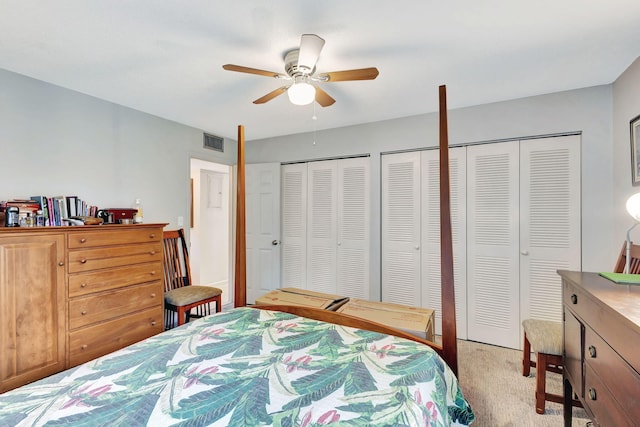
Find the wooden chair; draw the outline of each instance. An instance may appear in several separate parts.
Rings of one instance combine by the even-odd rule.
[[[640,245],[631,244],[630,253],[629,274],[640,274]],[[624,241],[617,261],[613,271],[617,273],[623,273],[626,263],[626,241]]]
[[[170,329],[173,325],[173,313],[177,313],[177,325],[179,326],[189,321],[191,317],[201,317],[210,313],[210,303],[214,302],[216,306],[216,312],[221,312],[221,300],[222,290],[215,287],[199,285],[192,285],[188,252],[184,236],[184,229],[163,232],[165,307],[165,329]],[[192,314],[191,309],[196,309],[197,314]]]

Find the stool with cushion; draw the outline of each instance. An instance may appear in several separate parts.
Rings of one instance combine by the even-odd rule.
[[[562,374],[562,366],[563,336],[562,323],[553,321],[530,319],[522,321],[524,332],[523,365],[523,376],[530,376],[530,367],[536,367],[536,412],[543,415],[545,411],[545,402],[548,401],[559,403],[563,403],[563,396],[546,392],[546,371]],[[531,351],[536,352],[536,361],[532,361],[530,355]],[[574,400],[573,405],[578,406],[579,402]]]

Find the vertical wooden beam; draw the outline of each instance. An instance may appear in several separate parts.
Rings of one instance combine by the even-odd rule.
[[[450,195],[449,153],[446,93],[446,86],[442,85],[439,89],[439,117],[440,179],[440,216],[441,238],[441,292],[443,353],[448,364],[456,376],[458,372],[457,353],[457,334],[455,304],[455,296],[451,216]]]
[[[237,163],[237,194],[236,217],[236,243],[235,258],[234,307],[242,307],[246,305],[246,234],[245,215],[246,211],[245,178],[245,153],[244,126],[238,125],[238,138],[237,142],[238,146]]]

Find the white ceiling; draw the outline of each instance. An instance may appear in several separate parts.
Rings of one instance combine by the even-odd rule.
[[[237,137],[237,125],[244,124],[246,140],[305,132],[437,111],[438,85],[447,85],[448,108],[454,108],[611,83],[640,55],[640,0],[404,0],[398,1],[364,0],[269,1],[265,0],[0,0],[0,67],[233,139]],[[291,105],[285,94],[263,105],[254,105],[252,101],[281,86],[282,82],[266,77],[222,70],[222,64],[230,63],[283,73],[283,56],[286,51],[298,47],[302,33],[315,33],[327,40],[316,68],[320,72],[376,66],[381,73],[376,80],[326,83],[321,87],[337,101],[330,107]]]

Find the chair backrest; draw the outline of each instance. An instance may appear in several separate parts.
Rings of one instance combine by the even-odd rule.
[[[630,249],[630,253],[629,260],[630,258],[629,269],[629,274],[640,274],[640,245],[631,244]],[[626,261],[626,242],[624,242],[613,272],[620,273],[624,272]]]
[[[164,287],[166,292],[181,287],[191,285],[189,259],[188,252],[184,236],[184,229],[170,230],[163,232]]]

